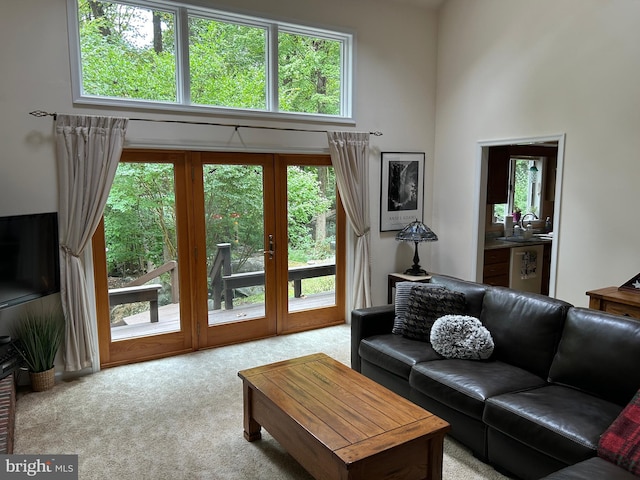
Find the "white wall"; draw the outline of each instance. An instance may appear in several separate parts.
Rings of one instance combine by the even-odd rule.
[[[624,283],[640,271],[638,248],[640,224],[636,219],[640,165],[637,154],[640,150],[640,58],[638,54],[640,2],[634,0],[447,0],[439,12],[436,130],[433,201],[433,222],[440,239],[433,249],[435,270],[471,279],[473,259],[472,239],[473,213],[478,141],[566,134],[559,236],[556,296],[579,306],[588,306],[587,290]]]
[[[306,24],[349,29],[355,33],[357,54],[355,111],[357,118],[356,130],[381,130],[385,136],[371,138],[371,172],[373,287],[375,304],[386,303],[386,274],[410,266],[412,251],[405,245],[398,246],[390,233],[380,234],[378,226],[380,171],[379,151],[424,151],[427,155],[427,191],[431,191],[435,124],[435,95],[436,15],[432,11],[404,4],[391,5],[377,0],[328,0],[321,2],[309,0],[283,0],[266,2],[259,0],[228,0],[215,3],[219,8],[225,4],[244,12],[262,14]],[[0,18],[0,114],[0,166],[0,215],[4,215],[57,210],[57,185],[52,120],[32,117],[27,112],[38,109],[54,112],[118,115],[141,118],[175,118],[236,123],[234,119],[205,116],[184,117],[154,112],[114,110],[72,104],[65,0],[2,0],[2,14]],[[233,149],[241,148],[237,136],[232,139],[232,130],[209,127],[181,126],[131,122],[127,137],[128,145],[148,144],[194,146],[198,148],[229,143]],[[242,139],[249,148],[302,149],[326,152],[326,135],[242,130]],[[0,333],[4,330],[2,320],[18,315],[21,307],[0,311]],[[425,221],[430,222],[431,204],[427,199]],[[424,264],[428,264],[428,248],[421,248]],[[345,127],[326,125],[320,128],[341,129]],[[202,5],[214,3],[203,0]]]

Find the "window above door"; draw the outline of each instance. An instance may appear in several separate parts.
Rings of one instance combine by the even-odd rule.
[[[232,114],[304,118],[320,121],[351,121],[352,105],[353,37],[350,33],[317,28],[171,2],[166,0],[151,1],[143,0],[112,1],[68,0],[69,32],[72,66],[72,87],[75,102],[141,108]]]

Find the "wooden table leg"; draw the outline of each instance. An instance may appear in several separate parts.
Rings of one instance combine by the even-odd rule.
[[[261,426],[252,416],[252,404],[254,391],[246,381],[243,381],[243,409],[244,415],[243,419],[244,429],[244,437],[247,441],[252,442],[261,439]]]
[[[443,458],[443,451],[444,435],[440,435],[431,439],[429,443],[428,474],[427,480],[442,480]]]

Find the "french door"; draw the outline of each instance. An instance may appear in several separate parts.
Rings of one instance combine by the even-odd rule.
[[[344,213],[339,200],[329,157],[325,155],[290,155],[126,150],[123,154],[105,212],[104,223],[94,235],[94,260],[101,360],[103,366],[132,362],[199,349],[336,324],[344,323]]]

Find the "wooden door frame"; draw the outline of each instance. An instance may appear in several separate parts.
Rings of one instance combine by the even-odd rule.
[[[105,251],[106,246],[103,221],[102,219],[92,239],[96,308],[98,327],[100,362],[102,368],[164,357],[192,351],[192,329],[191,314],[192,302],[185,299],[184,305],[180,298],[180,331],[158,335],[130,339],[111,342],[110,323],[104,320],[110,318],[110,312]],[[142,163],[157,163],[172,164],[174,168],[176,211],[176,233],[179,256],[183,257],[191,246],[193,236],[188,230],[190,210],[188,198],[190,190],[190,176],[187,170],[187,151],[177,151],[125,149],[119,162]],[[190,265],[179,265],[179,287],[181,292],[190,292]],[[188,220],[181,223],[181,218]],[[135,358],[130,354],[136,352]]]
[[[517,145],[535,145],[536,143],[557,142],[557,158],[555,184],[553,230],[554,234],[554,241],[552,241],[549,288],[549,296],[553,297],[556,293],[556,287],[558,248],[561,233],[560,224],[562,193],[565,140],[566,133],[554,135],[483,141],[477,142],[474,202],[474,210],[472,232],[472,257],[473,262],[471,276],[482,283],[484,256],[487,185],[489,147]]]
[[[289,165],[331,166],[330,156],[323,154],[272,154],[141,149],[124,149],[120,161],[135,163],[170,163],[174,165],[178,246],[179,256],[182,260],[179,269],[181,331],[177,332],[111,342],[110,317],[105,249],[104,224],[102,220],[92,240],[96,305],[101,368],[158,358],[250,340],[345,323],[346,279],[346,215],[336,188],[336,236],[336,306],[315,310],[288,312],[288,275],[287,254],[288,242],[286,222],[276,222],[276,214],[287,210],[286,169]],[[208,327],[207,295],[208,275],[206,263],[198,261],[199,255],[206,255],[206,245],[204,223],[196,219],[204,218],[203,166],[210,155],[215,156],[215,163],[266,165],[275,165],[264,170],[263,186],[265,224],[264,245],[268,246],[268,234],[273,233],[277,252],[274,258],[274,268],[265,269],[265,280],[276,286],[276,302],[265,302],[265,322],[244,321],[242,333],[234,323]],[[278,254],[278,247],[284,254]]]
[[[250,340],[269,337],[277,334],[276,325],[277,312],[276,303],[267,298],[265,300],[265,320],[261,317],[254,320],[242,320],[242,329],[238,329],[238,323],[231,323],[208,326],[207,292],[208,278],[206,262],[198,262],[195,271],[197,276],[195,286],[197,328],[196,335],[200,332],[195,344],[196,348],[210,348]],[[263,245],[268,245],[268,237],[270,233],[269,228],[275,229],[275,201],[274,192],[267,187],[274,184],[274,172],[271,166],[273,162],[273,154],[261,153],[206,152],[193,153],[195,161],[191,162],[193,166],[194,195],[193,200],[195,218],[204,218],[204,208],[203,165],[208,164],[257,165],[266,167],[263,172],[264,226],[265,224]],[[196,238],[195,247],[198,252],[206,252],[206,240],[203,222],[194,221]],[[265,268],[265,282],[276,285],[275,268]]]
[[[345,310],[346,288],[345,278],[346,242],[346,214],[336,187],[336,241],[335,306],[310,310],[314,313],[309,315],[307,310],[288,312],[288,268],[287,255],[279,255],[277,259],[277,266],[279,279],[287,279],[278,283],[278,317],[277,334],[285,334],[303,331],[321,327],[341,324],[345,322]],[[328,154],[277,154],[276,159],[276,179],[280,181],[286,181],[287,175],[286,168],[292,165],[332,167],[331,159]],[[278,183],[276,187],[276,211],[287,211],[287,187]],[[282,222],[277,225],[276,243],[288,247],[288,235],[286,222]]]

